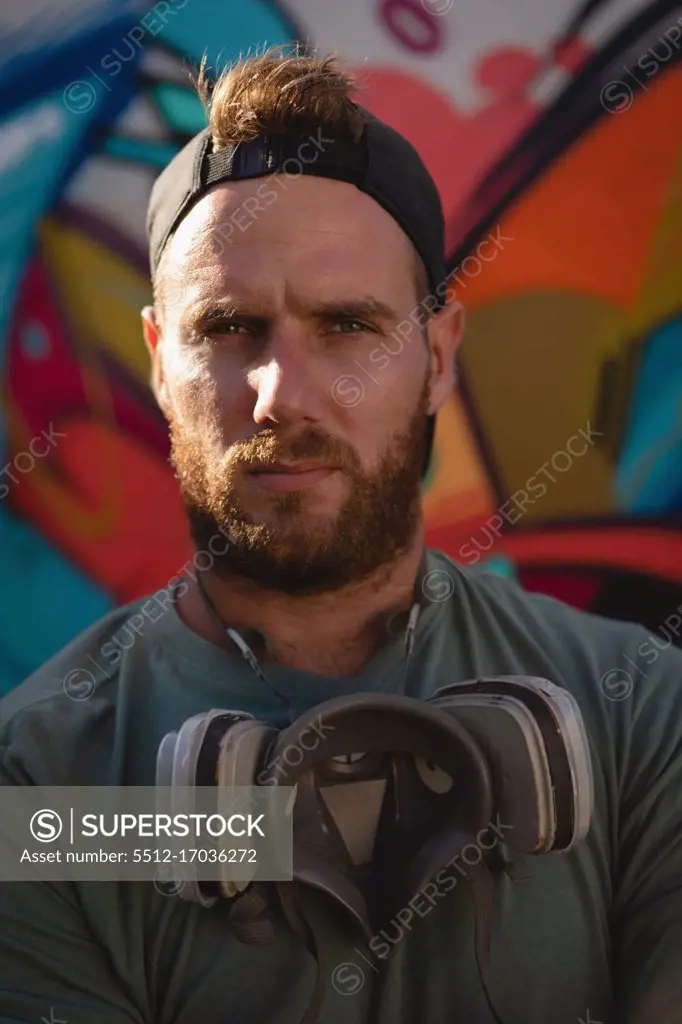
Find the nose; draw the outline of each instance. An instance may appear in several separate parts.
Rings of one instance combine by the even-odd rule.
[[[286,426],[302,422],[313,423],[321,421],[323,413],[321,388],[315,382],[314,366],[311,353],[304,352],[301,345],[293,345],[291,339],[278,338],[271,341],[264,356],[263,363],[248,374],[249,383],[257,395],[252,418],[256,424],[276,423],[282,426]]]

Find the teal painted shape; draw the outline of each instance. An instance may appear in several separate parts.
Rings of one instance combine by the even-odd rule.
[[[266,46],[285,44],[293,40],[287,21],[279,11],[263,0],[185,0],[184,4],[179,0],[167,16],[166,25],[158,38],[189,57],[197,67],[205,51],[210,66],[214,68],[243,55],[252,54]]]
[[[193,136],[206,127],[207,121],[204,107],[196,94],[188,89],[168,83],[164,83],[152,88],[152,94],[160,112],[168,124],[174,131]]]
[[[171,144],[116,136],[109,136],[105,142],[102,149],[105,154],[121,160],[150,165],[161,171],[178,152],[178,147]]]
[[[491,573],[512,580],[517,580],[517,574],[514,562],[506,557],[501,556],[494,556],[482,562],[480,566],[480,571]]]
[[[634,391],[630,415],[614,480],[615,498],[620,508],[632,515],[661,515],[682,510],[682,318],[678,318],[659,329],[645,344],[638,378]]]
[[[183,4],[181,0],[165,16],[166,23],[163,31],[154,33],[160,41],[169,45],[181,53],[183,59],[197,67],[205,51],[212,66],[229,62],[243,53],[252,52],[267,45],[287,44],[293,39],[283,16],[268,4],[257,0],[191,0]],[[149,86],[149,92],[165,124],[173,133],[191,137],[206,126],[206,117],[203,105],[191,88],[167,82]],[[162,170],[178,151],[177,145],[114,135],[107,138],[102,148],[107,155],[120,160],[149,165]],[[206,39],[205,24],[211,24],[211,39]]]
[[[0,504],[0,548],[3,568],[0,589],[0,694],[13,688],[81,632],[115,606],[103,589],[83,576],[79,568],[69,563],[33,528],[18,520]]]

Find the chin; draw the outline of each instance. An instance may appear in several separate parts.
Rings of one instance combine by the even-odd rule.
[[[306,508],[298,509],[277,507],[272,508],[266,512],[248,517],[253,526],[260,526],[275,531],[281,535],[294,537],[298,535],[309,537],[316,535],[323,537],[333,532],[339,518],[339,508],[321,511]]]
[[[258,493],[254,493],[253,487],[248,487],[248,493],[240,494],[239,507],[244,510],[245,516],[252,521],[276,521],[293,516],[306,518],[330,520],[338,516],[346,498],[340,487],[332,485],[331,481],[323,481],[318,486],[304,489],[271,490],[258,488]]]

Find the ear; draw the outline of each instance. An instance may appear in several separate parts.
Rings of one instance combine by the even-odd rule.
[[[464,331],[464,308],[460,302],[452,300],[435,316],[428,326],[427,335],[431,361],[430,378],[430,395],[429,414],[434,414],[441,408],[453,393],[456,379],[455,361],[456,353]]]
[[[163,363],[163,354],[162,333],[157,314],[153,306],[145,306],[141,312],[143,333],[146,346],[149,353],[151,365],[151,387],[161,411],[167,416],[169,401]]]

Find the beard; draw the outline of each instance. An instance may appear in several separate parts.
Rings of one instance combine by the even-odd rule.
[[[429,391],[426,377],[417,405],[405,429],[392,432],[373,469],[365,471],[354,448],[317,428],[307,427],[288,442],[269,428],[216,454],[202,437],[190,436],[173,417],[170,421],[171,461],[177,477],[196,550],[213,551],[210,545],[219,533],[228,538],[227,550],[213,556],[212,569],[221,579],[240,577],[265,588],[291,595],[310,595],[361,582],[411,548],[421,521],[421,479],[425,458]],[[306,510],[312,496],[308,491],[271,492],[269,516],[276,522],[259,522],[241,503],[238,478],[253,465],[314,458],[340,467],[349,493],[334,516],[322,518]]]

